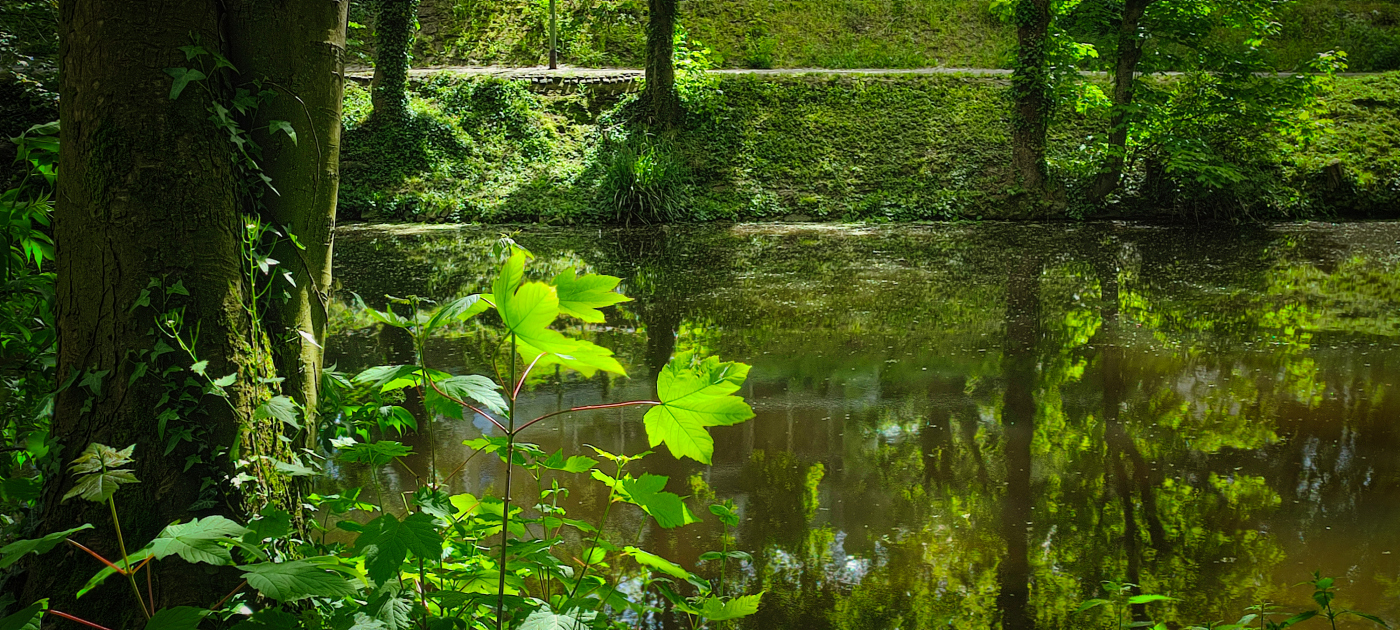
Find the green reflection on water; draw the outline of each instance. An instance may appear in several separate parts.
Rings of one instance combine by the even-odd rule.
[[[1290,587],[1315,569],[1340,577],[1342,604],[1400,619],[1400,403],[1391,391],[1400,368],[1400,225],[1290,226],[1233,230],[1093,224],[856,228],[821,226],[751,226],[641,230],[525,228],[517,237],[551,274],[574,265],[621,277],[632,302],[610,309],[607,323],[581,331],[614,350],[636,380],[538,374],[523,405],[532,413],[650,393],[649,378],[675,350],[700,349],[754,365],[745,394],[759,415],[750,424],[716,430],[715,468],[705,470],[658,454],[648,460],[653,472],[670,475],[675,492],[734,498],[744,517],[736,542],[756,559],[741,572],[740,587],[769,592],[751,628],[1103,628],[1107,617],[1073,612],[1105,580],[1127,580],[1180,601],[1153,605],[1151,614],[1188,623],[1230,619],[1263,597],[1303,609],[1309,590]],[[482,289],[493,268],[487,252],[498,231],[477,228],[413,230],[361,227],[339,233],[336,272],[342,295],[455,297]],[[616,452],[644,450],[639,413],[608,411],[552,422],[528,439],[571,453],[590,443]],[[334,307],[329,359],[351,371],[413,352],[356,316],[341,299]],[[717,521],[662,532],[625,513],[609,526],[646,538],[648,547],[692,566],[702,550],[719,547]],[[460,372],[480,365],[495,341],[486,328],[465,328],[427,348],[433,366]],[[440,456],[451,460],[483,428],[465,422],[439,434]],[[474,461],[458,481],[463,491],[497,483],[498,468]],[[593,514],[604,498],[591,487],[579,486],[570,513]],[[340,478],[353,485],[365,472],[346,468]]]

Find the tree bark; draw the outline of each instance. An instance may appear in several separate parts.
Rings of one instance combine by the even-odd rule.
[[[674,34],[677,15],[677,0],[649,0],[649,15],[644,93],[643,100],[647,107],[651,125],[660,129],[670,129],[678,123],[680,109],[679,99],[675,89]]]
[[[1015,16],[1017,27],[1017,60],[1012,79],[1012,91],[1014,106],[1012,138],[1013,142],[1013,169],[1022,188],[1036,197],[1044,197],[1046,164],[1045,156],[1046,136],[1052,103],[1049,80],[1048,57],[1050,16],[1048,0],[1017,0]]]
[[[229,0],[230,19],[229,35],[234,42],[234,61],[246,80],[261,79],[279,93],[277,97],[260,107],[253,128],[266,128],[271,120],[290,121],[299,135],[295,142],[285,133],[255,133],[255,138],[265,149],[263,169],[281,194],[264,196],[264,218],[295,238],[300,247],[284,240],[273,253],[284,271],[292,274],[293,282],[270,325],[277,351],[276,365],[283,392],[302,403],[307,412],[307,442],[292,447],[311,446],[319,394],[331,275],[331,258],[338,186],[345,38],[348,2],[316,0],[277,2],[269,0]]]
[[[1140,22],[1147,8],[1154,0],[1127,0],[1118,32],[1112,101],[1113,105],[1108,138],[1108,159],[1103,172],[1096,178],[1089,195],[1091,202],[1098,203],[1119,188],[1126,155],[1126,145],[1131,121],[1130,110],[1135,94],[1137,67],[1143,55],[1142,40],[1139,34]]]
[[[135,443],[135,473],[141,483],[122,486],[115,499],[127,550],[138,549],[170,522],[214,513],[242,519],[249,487],[231,484],[235,461],[258,454],[259,444],[276,443],[276,435],[250,425],[251,409],[271,394],[253,377],[268,372],[269,350],[285,340],[266,336],[247,310],[250,288],[242,244],[245,214],[254,212],[227,133],[208,119],[213,103],[231,100],[234,82],[221,70],[171,100],[172,77],[164,70],[194,65],[179,48],[194,43],[246,62],[245,68],[303,94],[309,116],[339,128],[339,76],[311,78],[320,63],[287,34],[323,42],[344,42],[344,2],[293,0],[280,4],[286,21],[248,29],[226,3],[213,0],[156,3],[133,0],[62,0],[60,7],[60,118],[63,128],[55,218],[57,285],[58,372],[60,380],[77,379],[57,393],[51,433],[61,448],[54,461],[67,463],[93,441],[121,448]],[[317,150],[308,128],[295,150],[265,138],[264,162],[289,201],[269,200],[272,215],[302,229],[303,242],[311,242],[303,275],[328,274],[330,237],[305,227],[316,222],[296,209],[334,204],[334,197],[335,133],[322,134],[314,168],[294,163]],[[29,564],[21,601],[49,597],[51,607],[111,628],[140,627],[143,616],[128,585],[117,575],[78,601],[73,595],[102,565],[67,545]],[[60,498],[73,486],[65,469],[48,472],[40,507],[40,531],[63,530],[85,522],[97,527],[75,538],[112,560],[121,557],[107,505]],[[236,573],[168,560],[155,567],[152,606],[210,606],[237,583]],[[184,386],[192,361],[178,350],[155,359],[150,353],[163,339],[155,329],[158,313],[182,307],[185,333],[212,375],[240,374],[225,399],[207,394],[180,408],[179,394],[199,391]],[[287,56],[247,53],[242,47],[281,46]],[[161,422],[159,411],[179,407],[181,416]],[[193,440],[172,441],[172,433],[191,429]],[[340,18],[311,21],[329,8]],[[270,67],[286,63],[289,75],[276,75]],[[312,185],[297,179],[314,173],[322,179]],[[310,94],[336,85],[335,95]],[[162,290],[180,284],[188,295]],[[310,251],[324,241],[324,252]]]
[[[408,112],[407,75],[409,69],[419,0],[379,0],[379,9],[375,22],[375,69],[371,83],[372,116],[396,120],[406,117]]]

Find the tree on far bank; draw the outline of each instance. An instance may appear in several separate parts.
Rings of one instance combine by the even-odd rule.
[[[1034,197],[1039,198],[1045,194],[1046,164],[1045,150],[1047,130],[1053,104],[1049,64],[1051,19],[1050,0],[1015,0],[1011,5],[1011,16],[1016,28],[1017,40],[1016,59],[1012,79],[1013,114],[1012,119],[1012,144],[1013,170],[1020,186]]]
[[[677,16],[677,0],[649,0],[649,17],[647,33],[646,67],[645,72],[646,82],[642,97],[647,109],[649,121],[654,127],[667,130],[679,123],[680,103],[675,86],[674,41]]]
[[[59,391],[54,404],[52,430],[57,462],[70,462],[91,442],[134,447],[136,484],[125,487],[116,507],[127,540],[147,540],[173,521],[214,514],[242,516],[266,503],[297,509],[299,487],[276,467],[308,443],[314,413],[260,413],[274,397],[315,407],[323,341],[337,173],[347,3],[343,0],[189,0],[163,6],[157,20],[147,3],[124,0],[61,0],[60,111],[62,134],[55,220]],[[99,568],[91,557],[70,549],[29,564],[21,601],[49,598],[53,607],[111,628],[138,626],[122,584],[112,579],[78,601],[73,596]],[[210,605],[210,593],[227,592],[231,576],[178,562],[165,568],[154,588],[155,606]],[[38,528],[50,532],[109,519],[107,504],[64,499],[74,481],[63,471],[46,475]],[[121,557],[113,539],[91,539],[90,546],[108,558]]]
[[[375,40],[375,66],[371,86],[371,96],[374,116],[395,120],[405,118],[408,112],[407,78],[411,59],[411,48],[414,42],[419,0],[377,0],[378,9],[374,24]]]

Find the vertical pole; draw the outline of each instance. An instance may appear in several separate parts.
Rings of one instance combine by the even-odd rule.
[[[557,12],[556,10],[557,0],[550,0],[549,6],[550,8],[550,36],[549,69],[557,69]]]

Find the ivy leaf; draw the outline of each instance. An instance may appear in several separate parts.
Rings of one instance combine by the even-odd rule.
[[[159,610],[146,623],[145,630],[196,630],[203,618],[212,612],[207,609],[185,606],[179,606]]]
[[[255,422],[271,418],[278,420],[285,424],[297,429],[302,428],[298,418],[298,411],[300,407],[293,399],[284,395],[278,395],[259,405],[254,411],[253,416]]]
[[[365,565],[367,573],[376,583],[382,584],[397,575],[409,551],[421,558],[436,560],[441,554],[443,540],[434,523],[433,516],[423,512],[416,512],[401,521],[391,514],[386,514],[367,523],[355,541],[354,550],[366,557]]]
[[[662,557],[645,551],[633,546],[627,546],[622,550],[642,565],[654,569],[678,579],[685,580],[690,577],[690,573],[680,566]]]
[[[11,543],[0,549],[0,570],[9,567],[29,553],[41,555],[50,551],[57,545],[73,534],[80,531],[94,528],[90,523],[78,527],[58,532],[51,533],[38,539],[20,540]]]
[[[576,277],[575,270],[570,269],[559,274],[553,281],[559,301],[559,309],[562,313],[590,323],[603,323],[606,317],[597,309],[632,300],[626,296],[614,291],[621,279],[611,276],[590,274]]]
[[[274,134],[278,131],[282,131],[286,133],[295,146],[297,143],[297,135],[290,122],[281,120],[269,120],[268,131],[270,134]]]
[[[680,496],[663,490],[668,478],[648,473],[637,479],[622,479],[619,485],[627,500],[640,507],[655,519],[662,528],[672,528],[689,524],[698,521],[686,506]]]
[[[461,401],[474,400],[480,403],[492,412],[502,415],[506,414],[508,408],[505,400],[499,391],[500,386],[489,378],[478,375],[467,375],[465,376],[456,376],[435,382],[436,388],[446,395]]]
[[[40,601],[17,612],[0,619],[0,630],[39,630],[42,616],[46,607],[46,602]]]
[[[168,526],[148,545],[157,560],[173,555],[178,555],[188,563],[205,563],[219,566],[233,564],[229,550],[218,543],[222,541],[232,541],[245,535],[249,530],[224,517],[215,515],[185,523],[177,523]]]
[[[346,597],[356,595],[358,587],[338,572],[331,569],[325,564],[313,562],[316,558],[278,563],[266,563],[237,567],[244,571],[242,577],[247,580],[249,585],[263,595],[285,603],[309,597]]]
[[[428,322],[427,326],[429,330],[437,328],[453,321],[464,321],[490,308],[491,304],[485,300],[483,294],[473,294],[453,301],[441,307]]]
[[[163,69],[167,74],[173,77],[173,81],[169,96],[169,100],[176,100],[188,84],[194,81],[203,80],[208,77],[200,70],[178,67]]]
[[[649,410],[643,418],[651,448],[665,443],[673,458],[687,457],[708,465],[711,461],[714,447],[707,427],[737,424],[755,416],[753,410],[741,397],[735,396],[747,375],[750,366],[742,363],[720,361],[716,356],[698,360],[691,351],[675,356],[658,376],[658,394],[661,404]]]
[[[699,614],[703,617],[712,621],[722,621],[735,619],[751,615],[757,612],[763,591],[759,593],[733,598],[727,601],[714,596],[707,597],[699,607]]]
[[[554,613],[547,605],[538,609],[526,618],[518,630],[586,630],[596,614],[591,611],[573,611],[563,614]]]

